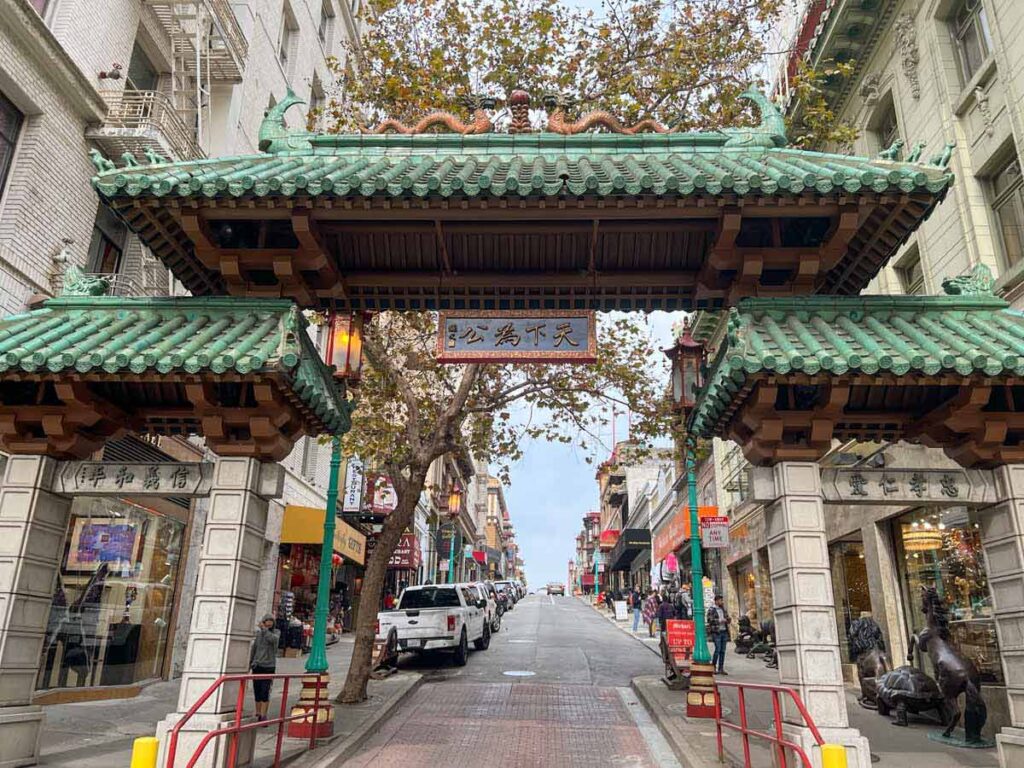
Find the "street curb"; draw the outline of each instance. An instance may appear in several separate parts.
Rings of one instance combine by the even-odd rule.
[[[687,733],[687,729],[675,721],[683,718],[673,716],[663,708],[655,698],[649,695],[643,684],[639,683],[645,678],[632,678],[630,686],[641,702],[665,739],[683,768],[722,768],[718,760],[706,761],[698,756],[700,749],[695,749],[700,740],[706,738],[697,733]],[[710,749],[713,754],[716,749],[714,738],[708,740]],[[656,684],[663,684],[658,679]]]
[[[380,708],[342,741],[335,744],[329,744],[311,753],[307,752],[304,756],[291,763],[292,768],[332,768],[345,763],[368,738],[374,734],[382,721],[389,717],[423,682],[424,676],[418,673],[409,673],[408,684],[389,695]],[[339,715],[339,708],[335,707],[335,715]]]

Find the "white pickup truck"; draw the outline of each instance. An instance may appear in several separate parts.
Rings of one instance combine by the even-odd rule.
[[[467,662],[469,641],[478,650],[486,650],[490,645],[491,630],[486,618],[486,602],[479,599],[478,593],[468,585],[454,584],[408,586],[403,592],[395,609],[378,613],[377,638],[388,638],[393,627],[397,632],[398,650],[416,652],[427,650],[448,649],[453,651],[456,665],[463,666]]]

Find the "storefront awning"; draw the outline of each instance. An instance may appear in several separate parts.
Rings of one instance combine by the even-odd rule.
[[[322,544],[325,518],[325,509],[292,505],[286,505],[280,536],[280,544]],[[340,519],[335,519],[334,551],[346,558],[360,565],[365,564],[366,544],[366,536]]]
[[[666,557],[690,538],[690,512],[688,507],[683,505],[666,523],[659,527],[654,537],[653,544],[653,562],[664,561]],[[718,508],[714,506],[698,507],[698,518],[710,517],[718,515]]]
[[[481,564],[486,564],[487,560],[487,556],[485,552],[480,550],[475,550],[472,552],[472,556],[475,561]]]
[[[615,546],[611,551],[609,556],[611,570],[628,570],[634,558],[645,549],[649,549],[651,545],[651,533],[649,529],[643,528],[627,528],[622,531]]]

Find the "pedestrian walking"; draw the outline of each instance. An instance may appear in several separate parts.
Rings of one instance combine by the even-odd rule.
[[[657,619],[658,603],[655,590],[651,588],[647,597],[644,601],[642,610],[644,622],[648,627],[650,637],[654,637],[654,623]]]
[[[630,594],[630,605],[633,615],[633,632],[636,633],[642,616],[642,598],[638,589],[634,586]]]
[[[256,634],[251,645],[249,668],[253,674],[274,674],[276,670],[276,662],[280,633],[275,627],[275,618],[267,613],[256,630]],[[266,720],[272,683],[272,679],[259,679],[253,681],[253,689],[257,718],[261,722]]]
[[[667,632],[667,621],[677,618],[672,600],[669,599],[667,595],[663,595],[662,599],[658,607],[658,620],[661,633]]]
[[[726,648],[730,635],[730,629],[731,617],[724,607],[723,595],[719,594],[714,597],[714,603],[706,612],[707,633],[714,643],[714,652],[712,663],[716,668],[716,673],[722,675],[729,674],[723,669],[726,655]]]
[[[386,594],[383,601],[384,609],[387,610],[393,610],[395,606],[395,598],[393,593],[389,590]]]

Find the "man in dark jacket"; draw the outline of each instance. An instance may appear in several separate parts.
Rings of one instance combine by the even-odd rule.
[[[280,635],[275,626],[275,618],[267,613],[256,630],[256,634],[252,642],[249,662],[251,673],[259,675],[267,675],[276,673],[276,659]],[[269,696],[272,685],[272,679],[255,679],[252,684],[258,721],[266,721],[269,702]]]
[[[726,653],[726,648],[730,635],[729,626],[731,622],[731,617],[724,608],[723,596],[719,594],[714,597],[714,604],[707,609],[706,616],[707,633],[714,645],[714,652],[712,663],[716,668],[716,673],[722,675],[728,674],[724,669],[724,664]]]

